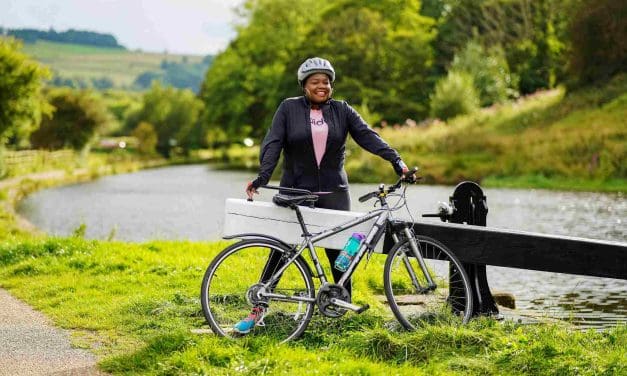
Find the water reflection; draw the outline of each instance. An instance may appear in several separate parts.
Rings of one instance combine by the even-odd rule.
[[[202,240],[219,238],[223,220],[224,200],[228,197],[244,197],[244,185],[252,177],[249,173],[218,171],[202,166],[177,166],[106,177],[90,183],[56,188],[35,193],[22,202],[18,210],[38,227],[52,234],[67,235],[84,223],[87,237],[101,239],[112,238],[128,241],[142,241],[150,239],[179,239]],[[619,194],[580,193],[527,190],[485,189],[489,207],[488,226],[535,232],[627,242],[627,200]],[[517,309],[556,318],[567,319],[584,327],[596,327],[627,322],[627,281],[496,267],[488,267],[488,279],[492,290],[511,292],[516,296]],[[421,213],[434,212],[437,201],[447,201],[452,192],[452,187],[420,186],[410,187],[408,201],[416,220]],[[351,190],[353,210],[366,211],[371,207],[358,202],[357,197],[374,189],[376,185],[353,184]],[[259,199],[269,201],[273,192],[261,193]],[[409,218],[409,214],[403,212],[402,217]]]

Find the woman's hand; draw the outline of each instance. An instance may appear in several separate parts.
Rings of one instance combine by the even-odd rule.
[[[258,190],[254,187],[252,182],[248,182],[245,190],[248,197],[248,201],[253,201],[253,195],[255,194],[259,194]]]
[[[405,166],[402,171],[402,179],[411,183],[415,183],[418,179],[416,175],[416,173],[418,169],[419,168],[415,167],[411,170],[409,170],[407,166]]]

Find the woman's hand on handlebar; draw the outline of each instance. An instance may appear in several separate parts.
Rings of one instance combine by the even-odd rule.
[[[411,170],[406,167],[404,167],[402,173],[401,180],[410,183],[415,183],[418,179],[417,175],[416,177],[416,173],[418,170],[417,166],[411,169]]]
[[[255,194],[259,194],[258,190],[254,187],[252,182],[248,182],[245,190],[248,197],[248,201],[252,201],[253,199],[253,195]]]

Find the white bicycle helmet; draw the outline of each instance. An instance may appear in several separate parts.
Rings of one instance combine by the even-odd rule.
[[[334,69],[329,61],[325,59],[317,57],[313,57],[315,58],[310,58],[304,61],[299,68],[297,74],[299,84],[302,86],[308,76],[317,73],[322,73],[327,74],[330,78],[331,82],[334,82],[335,78],[335,73]]]

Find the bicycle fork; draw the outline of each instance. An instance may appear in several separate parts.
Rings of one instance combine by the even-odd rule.
[[[413,268],[410,263],[407,253],[405,252],[402,257],[403,262],[413,284],[418,293],[423,293],[429,291],[435,290],[437,286],[434,282],[426,265],[423,257],[420,251],[420,247],[414,236],[413,232],[409,227],[404,227],[403,233],[408,240],[410,247],[411,253],[417,260],[420,268],[426,280],[427,286],[423,287],[418,280]],[[393,232],[392,237],[396,244],[399,240],[398,236]]]

